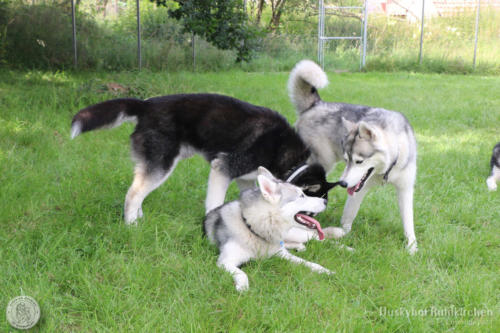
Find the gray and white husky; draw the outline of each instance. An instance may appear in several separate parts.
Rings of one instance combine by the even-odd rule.
[[[248,290],[248,276],[238,267],[252,259],[276,255],[287,260],[304,265],[316,272],[329,274],[333,273],[316,263],[312,263],[291,254],[286,248],[301,248],[303,239],[300,229],[312,230],[319,235],[319,239],[323,239],[324,235],[320,225],[312,216],[325,210],[328,199],[306,196],[300,188],[289,183],[278,180],[265,168],[259,166],[257,180],[258,188],[250,189],[242,192],[239,199],[225,204],[209,212],[204,221],[204,231],[210,241],[218,246],[220,255],[216,264],[232,274],[238,291]],[[294,239],[291,230],[297,230],[298,239]]]
[[[487,185],[490,191],[494,191],[498,188],[496,183],[500,180],[500,141],[493,149],[492,155],[490,163],[491,171],[490,175],[487,179]]]
[[[308,60],[303,60],[297,64],[290,74],[288,85],[289,94],[298,114],[296,130],[312,151],[309,163],[319,163],[328,172],[339,161],[345,161],[346,166],[340,180],[341,184],[347,188],[348,197],[341,220],[341,228],[331,227],[325,229],[325,234],[338,239],[350,232],[352,224],[358,212],[361,203],[369,188],[375,185],[390,183],[396,187],[400,212],[407,241],[407,249],[412,254],[417,251],[417,243],[414,231],[413,206],[413,197],[416,174],[417,146],[413,130],[407,119],[401,113],[380,108],[340,103],[330,103],[322,101],[317,91],[328,84],[327,76],[317,64]]]

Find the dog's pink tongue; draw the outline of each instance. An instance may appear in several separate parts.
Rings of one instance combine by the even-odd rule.
[[[349,187],[351,188],[347,188],[347,190],[348,194],[352,196],[353,195],[355,191],[355,187]]]
[[[298,215],[303,219],[315,225],[318,233],[319,239],[319,240],[323,240],[324,238],[324,232],[322,231],[320,223],[315,219],[307,215],[303,214],[296,214]]]
[[[348,194],[352,196],[353,194],[354,196],[354,194],[359,187],[360,183],[356,184],[355,186],[348,188],[347,189]]]

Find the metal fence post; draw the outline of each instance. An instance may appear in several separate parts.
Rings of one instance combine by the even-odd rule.
[[[322,27],[324,18],[323,7],[323,0],[319,0],[318,9],[319,18],[318,21],[318,61],[320,65],[323,69],[324,68],[323,59],[322,61],[323,49],[323,43],[322,36],[323,38]]]
[[[474,48],[473,65],[473,70],[475,70],[476,64],[477,47],[478,41],[479,20],[480,16],[480,0],[478,0],[477,3],[476,21],[475,26],[475,44]]]
[[[140,1],[138,0],[136,0],[137,8],[137,45],[138,63],[138,67],[140,71],[142,67],[142,63],[141,44],[141,33],[140,14]]]
[[[195,44],[195,36],[196,36],[193,32],[192,35],[192,40],[191,38],[192,46],[192,54],[193,70],[194,72],[196,69],[196,61]]]
[[[420,66],[422,63],[423,43],[424,27],[424,22],[425,4],[425,0],[422,0],[422,8],[421,27],[421,31],[420,42],[419,61]]]
[[[72,25],[73,39],[74,59],[74,67],[77,68],[77,44],[76,29],[75,10],[75,5],[74,0],[71,0],[72,14]]]
[[[364,19],[363,38],[363,50],[362,61],[362,65],[363,69],[365,67],[366,59],[367,38],[367,25],[368,15],[367,0],[365,0],[364,5]]]

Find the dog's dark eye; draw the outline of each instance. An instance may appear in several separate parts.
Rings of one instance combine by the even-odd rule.
[[[362,164],[363,162],[363,160],[358,160],[354,162],[357,164]]]

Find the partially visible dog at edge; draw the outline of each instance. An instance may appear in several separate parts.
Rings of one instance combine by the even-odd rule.
[[[317,89],[325,87],[328,83],[328,79],[324,71],[315,62],[304,60],[297,64],[290,74],[288,85],[289,94],[298,114],[296,129],[301,137],[312,152],[309,163],[319,163],[328,173],[338,161],[344,161],[346,165],[340,180],[341,184],[347,188],[348,196],[341,220],[341,228],[335,227],[325,228],[325,235],[341,238],[351,231],[351,227],[365,195],[372,186],[390,183],[396,188],[400,213],[402,218],[404,233],[407,239],[407,249],[412,254],[417,251],[417,242],[414,231],[413,198],[417,166],[417,145],[413,129],[405,116],[401,113],[380,108],[342,103],[331,103],[323,101],[320,97]]]
[[[490,162],[490,169],[491,167],[490,175],[487,179],[487,185],[489,190],[492,191],[496,191],[497,189],[497,183],[500,179],[500,142],[494,146]]]
[[[87,107],[81,110],[73,117],[70,137],[74,138],[82,133],[97,129],[115,127],[129,120],[137,124],[131,136],[131,148],[132,158],[135,162],[134,178],[125,198],[124,211],[124,219],[127,224],[135,224],[138,218],[143,216],[142,204],[146,196],[162,184],[171,174],[179,161],[197,153],[203,156],[211,165],[204,211],[208,212],[223,204],[228,186],[232,180],[236,180],[241,190],[255,187],[258,166],[264,166],[280,179],[289,181],[301,187],[307,195],[327,198],[327,193],[335,184],[326,181],[324,168],[319,164],[306,164],[312,154],[307,146],[283,116],[267,108],[253,105],[228,96],[213,94],[181,94],[152,98],[145,100],[126,98],[110,100]]]
[[[318,233],[320,241],[324,237],[320,224],[312,216],[323,211],[327,204],[327,199],[306,196],[300,188],[289,183],[283,182],[277,179],[265,168],[259,167],[257,176],[258,188],[243,191],[240,195],[240,199],[225,204],[209,212],[204,221],[204,230],[209,240],[219,248],[220,254],[216,264],[232,274],[237,291],[243,291],[249,288],[248,276],[238,267],[252,259],[270,257],[275,255],[295,263],[302,264],[308,267],[315,272],[331,274],[329,270],[315,263],[309,262],[289,253],[286,248],[294,248],[299,250],[304,248],[303,242],[307,241],[300,229],[313,230]]]

